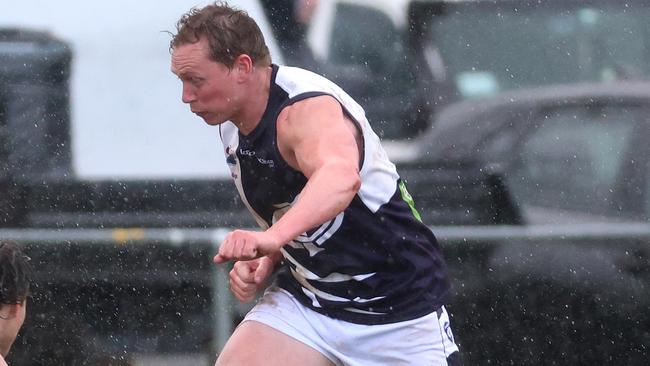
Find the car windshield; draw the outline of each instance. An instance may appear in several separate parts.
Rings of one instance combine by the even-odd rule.
[[[605,81],[625,79],[647,79],[650,74],[650,51],[648,46],[650,38],[650,7],[641,2],[619,1],[590,2],[589,7],[565,1],[548,1],[537,4],[516,5],[512,2],[477,2],[449,3],[427,21],[429,34],[430,54],[439,57],[429,64],[444,64],[443,77],[452,85],[456,99],[486,96],[513,89],[563,83],[590,81]]]

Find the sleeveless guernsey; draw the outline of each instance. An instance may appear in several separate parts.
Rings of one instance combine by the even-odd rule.
[[[289,209],[305,185],[307,180],[303,174],[290,167],[283,159],[277,147],[276,128],[277,117],[283,108],[306,98],[324,95],[332,96],[340,103],[345,113],[356,122],[364,140],[364,153],[360,172],[361,188],[348,207],[335,218],[304,233],[282,248],[284,270],[278,271],[277,284],[288,291],[307,307],[333,318],[360,324],[385,324],[418,318],[437,310],[446,302],[449,289],[446,266],[434,235],[418,218],[407,191],[368,123],[362,108],[340,88],[325,78],[303,69],[274,65],[268,103],[260,122],[250,134],[242,135],[230,121],[221,125],[220,132],[228,165],[242,199],[262,229],[267,229]]]

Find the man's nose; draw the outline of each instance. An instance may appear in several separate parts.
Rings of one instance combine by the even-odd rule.
[[[185,103],[190,103],[196,100],[196,94],[191,86],[185,85],[183,87],[182,97],[182,101]]]

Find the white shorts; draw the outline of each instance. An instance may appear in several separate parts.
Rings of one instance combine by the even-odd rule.
[[[243,321],[257,321],[284,333],[320,352],[335,364],[341,366],[383,366],[387,365],[398,366],[402,365],[421,366],[444,366],[458,362],[458,348],[454,342],[448,316],[444,308],[420,318],[397,323],[378,325],[362,325],[329,318],[304,306],[285,290],[273,286],[268,289],[260,300],[246,316]],[[448,363],[448,357],[454,354],[449,360],[455,360]]]

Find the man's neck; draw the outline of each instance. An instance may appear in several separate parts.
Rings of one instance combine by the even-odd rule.
[[[270,91],[270,86],[272,74],[272,66],[255,68],[253,77],[249,81],[249,89],[246,94],[246,100],[241,102],[242,106],[238,117],[232,120],[242,134],[247,135],[255,129],[259,123],[267,107]]]

